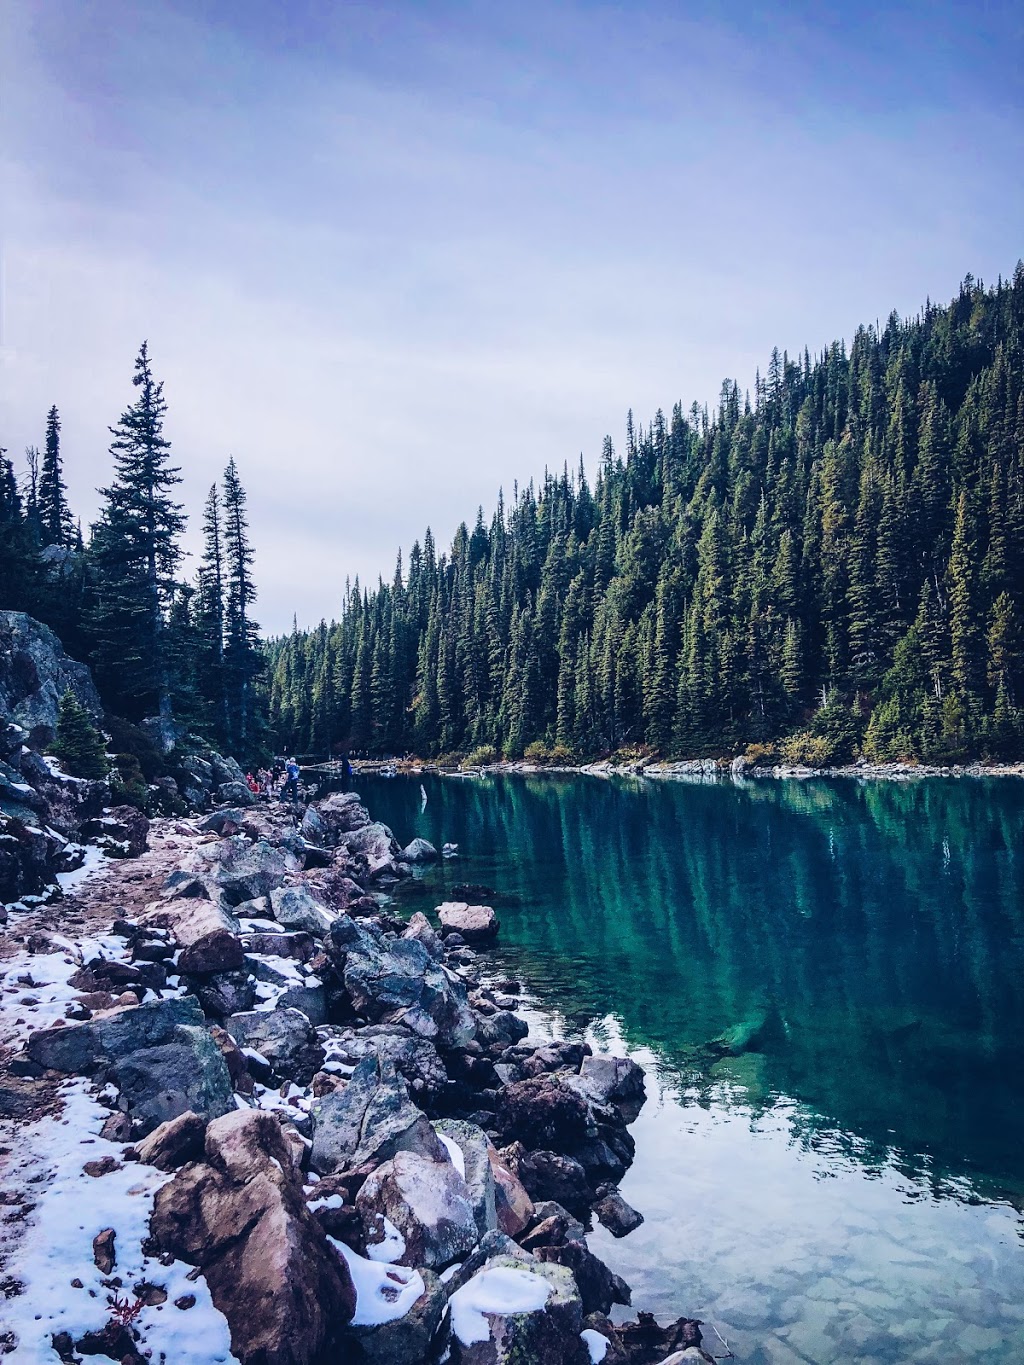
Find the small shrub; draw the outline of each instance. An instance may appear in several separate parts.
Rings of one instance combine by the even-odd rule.
[[[435,761],[440,768],[456,768],[462,765],[464,755],[457,751],[451,751],[441,754]]]
[[[829,766],[834,760],[834,750],[831,741],[821,736],[816,735],[809,731],[802,731],[784,740],[780,747],[783,759],[790,764],[814,768]]]
[[[486,766],[497,762],[499,756],[497,750],[491,745],[484,744],[473,749],[463,761],[462,766],[468,768]]]
[[[112,805],[131,805],[144,812],[148,811],[150,793],[138,759],[134,754],[121,753],[114,756],[110,781]]]
[[[155,777],[164,775],[168,770],[167,763],[158,746],[145,730],[122,717],[108,713],[104,719],[104,725],[110,737],[110,749],[118,755],[133,755],[137,760],[146,782],[152,782]]]
[[[745,750],[744,756],[750,766],[761,767],[772,767],[778,765],[780,758],[776,745],[768,743],[751,743]]]
[[[564,745],[557,743],[551,747],[549,755],[549,761],[554,765],[564,766],[573,764],[575,761],[575,756],[570,748]]]
[[[551,757],[551,752],[548,746],[542,741],[533,741],[525,747],[523,755],[526,762],[544,765],[549,762]]]

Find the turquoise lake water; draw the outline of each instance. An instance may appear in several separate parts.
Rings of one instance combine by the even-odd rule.
[[[638,1155],[621,1188],[647,1222],[621,1242],[595,1230],[590,1245],[632,1284],[634,1306],[667,1318],[686,1312],[715,1325],[741,1362],[1024,1362],[1024,782],[1008,778],[863,783],[856,780],[696,782],[507,775],[469,779],[430,777],[421,778],[359,779],[372,813],[406,839],[458,842],[460,854],[400,894],[404,908],[431,908],[462,882],[486,886],[501,919],[500,949],[486,958],[523,979],[540,1026],[632,1052],[648,1069],[648,1102],[633,1128]],[[725,1353],[708,1326],[708,1349]]]

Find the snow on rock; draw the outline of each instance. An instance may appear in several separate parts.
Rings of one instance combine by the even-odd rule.
[[[459,1145],[441,1131],[437,1135],[448,1152],[451,1162],[464,1180],[466,1175],[465,1157]]]
[[[134,1303],[138,1285],[156,1286],[167,1294],[166,1301],[142,1308],[133,1325],[140,1335],[139,1350],[156,1360],[189,1361],[191,1365],[214,1365],[234,1361],[226,1319],[214,1308],[204,1278],[189,1278],[192,1267],[178,1260],[167,1266],[143,1254],[141,1244],[148,1236],[154,1193],[170,1176],[152,1167],[122,1163],[123,1147],[97,1136],[107,1111],[88,1095],[84,1082],[75,1081],[64,1088],[65,1108],[58,1117],[47,1117],[18,1131],[15,1164],[5,1183],[13,1192],[23,1188],[32,1210],[4,1271],[23,1288],[5,1303],[5,1328],[18,1336],[17,1355],[27,1362],[58,1362],[51,1340],[54,1333],[69,1332],[76,1340],[86,1332],[102,1330],[110,1319],[114,1294]],[[105,1288],[102,1281],[110,1276],[95,1265],[93,1240],[106,1229],[114,1229],[114,1273],[124,1284],[118,1291]],[[84,1164],[109,1157],[117,1165],[95,1179],[83,1174]]]
[[[581,1338],[587,1347],[592,1365],[598,1365],[604,1358],[608,1350],[609,1344],[608,1338],[593,1329],[584,1329],[581,1333]]]
[[[357,1297],[356,1311],[352,1321],[352,1326],[376,1326],[405,1316],[424,1292],[424,1282],[418,1270],[364,1259],[339,1240],[328,1238],[347,1262]]]
[[[382,1241],[367,1245],[367,1257],[376,1262],[388,1263],[397,1262],[406,1252],[406,1241],[397,1227],[385,1215],[382,1219],[384,1235]]]
[[[452,1295],[449,1301],[452,1329],[462,1344],[468,1346],[488,1340],[491,1332],[486,1315],[508,1316],[543,1311],[553,1288],[543,1276],[508,1266],[494,1266],[481,1271]]]

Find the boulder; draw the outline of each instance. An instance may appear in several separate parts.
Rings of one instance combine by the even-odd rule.
[[[629,1305],[631,1296],[628,1285],[589,1250],[581,1239],[559,1245],[537,1246],[533,1253],[539,1261],[563,1265],[571,1271],[580,1294],[584,1313],[609,1313],[614,1304]]]
[[[208,877],[209,884],[221,895],[228,906],[235,906],[249,900],[268,895],[274,889],[281,885],[288,873],[297,870],[298,864],[294,856],[262,839],[251,845],[241,835],[224,839],[211,847],[212,864]]]
[[[526,1036],[530,1030],[526,1021],[510,1011],[500,1010],[477,1020],[477,1041],[494,1055],[503,1051]]]
[[[399,856],[401,850],[391,830],[385,825],[379,822],[372,822],[346,835],[339,841],[344,843],[350,855],[362,855],[368,862],[393,861]]]
[[[368,1176],[355,1200],[362,1221],[368,1258],[414,1267],[423,1266],[439,1271],[468,1254],[479,1240],[477,1226],[467,1184],[451,1160],[436,1161],[413,1151],[399,1151]]]
[[[507,1140],[519,1140],[532,1146],[540,1146],[561,1152],[568,1152],[595,1134],[595,1127],[588,1103],[581,1095],[564,1083],[560,1073],[511,1083],[499,1091],[496,1114],[496,1125]]]
[[[357,1344],[359,1365],[421,1365],[431,1358],[431,1349],[448,1301],[448,1287],[431,1271],[425,1268],[417,1271],[424,1290],[406,1311],[388,1321],[371,1326],[355,1326],[349,1329],[349,1334]],[[337,1365],[343,1365],[344,1357],[340,1357]]]
[[[440,964],[434,961],[421,943],[413,939],[384,940],[382,936],[356,925],[347,915],[333,922],[330,935],[335,953],[343,958],[342,977],[355,1011],[373,1022],[400,1022],[411,1031],[447,1047],[462,1047],[473,1038],[477,1024],[466,1000],[465,987]]]
[[[319,845],[323,842],[326,832],[324,823],[319,813],[315,807],[310,804],[305,811],[299,828],[303,839],[314,845]]]
[[[366,1058],[357,1065],[346,1086],[320,1098],[312,1108],[313,1136],[310,1164],[313,1170],[322,1175],[344,1170],[369,1161],[386,1161],[400,1151],[412,1151],[438,1162],[446,1160],[446,1152],[426,1117],[411,1101],[405,1082],[392,1063],[374,1056]]]
[[[415,940],[421,943],[431,958],[440,963],[444,960],[444,948],[438,935],[422,912],[417,911],[411,918],[403,934],[403,938]]]
[[[207,1120],[190,1110],[161,1124],[140,1142],[135,1145],[134,1151],[139,1161],[165,1171],[171,1171],[189,1162],[199,1159],[203,1154]]]
[[[446,1118],[434,1122],[434,1128],[448,1150],[449,1155],[466,1184],[476,1223],[478,1238],[498,1228],[496,1209],[495,1180],[489,1156],[490,1143],[485,1132],[476,1125],[463,1120]]]
[[[105,809],[100,817],[82,823],[80,834],[81,841],[95,843],[109,856],[119,858],[137,858],[147,850],[150,822],[143,813],[133,806],[122,805]]]
[[[142,926],[168,929],[173,935],[180,951],[178,962],[179,970],[185,974],[228,972],[244,967],[244,955],[240,939],[238,920],[219,905],[207,900],[189,897],[148,905],[140,920]]]
[[[322,1228],[306,1206],[301,1181],[276,1118],[260,1111],[240,1110],[210,1124],[205,1138],[205,1161],[183,1169],[156,1193],[150,1229],[164,1251],[200,1267],[217,1309],[225,1315],[230,1328],[232,1349],[242,1365],[311,1365],[326,1358],[345,1358],[339,1330],[352,1318],[357,1298],[346,1263],[331,1247]]]
[[[556,1365],[589,1365],[589,1351],[580,1336],[583,1315],[580,1297],[570,1271],[563,1266],[505,1256],[494,1257],[450,1297],[450,1358],[454,1365]]]
[[[269,1011],[251,1011],[234,1014],[225,1020],[225,1029],[242,1049],[252,1049],[263,1057],[275,1075],[282,1080],[294,1080],[298,1085],[307,1086],[324,1061],[324,1051],[317,1037],[315,1029],[306,1015],[298,1009],[285,1007]]]
[[[464,902],[447,902],[437,907],[436,911],[444,933],[458,933],[467,943],[486,942],[494,938],[498,931],[499,922],[492,907],[479,905],[470,905]]]
[[[280,886],[270,892],[271,912],[278,923],[288,930],[305,932],[320,938],[329,932],[333,917],[330,912],[311,895],[303,884],[291,886]]]
[[[318,806],[318,813],[328,842],[337,843],[341,837],[362,829],[370,824],[369,813],[362,804],[359,796],[356,792],[332,793]]]
[[[219,785],[216,789],[216,797],[218,801],[241,807],[249,806],[255,803],[256,798],[244,780],[226,782]]]
[[[353,1066],[366,1057],[374,1056],[391,1062],[406,1081],[412,1094],[422,1103],[427,1103],[441,1094],[448,1081],[447,1072],[435,1047],[429,1040],[412,1033],[400,1025],[372,1025],[356,1030],[333,1025],[327,1025],[317,1030],[330,1061],[338,1061]]]
[[[211,752],[209,760],[213,784],[218,787],[230,783],[239,783],[245,786],[245,775],[239,763],[232,757]]]
[[[254,979],[244,970],[200,976],[186,976],[186,984],[199,1001],[206,1016],[222,1020],[237,1013],[250,1011],[256,1002],[256,991]]]
[[[617,1239],[625,1236],[643,1223],[643,1215],[629,1205],[617,1189],[613,1188],[593,1205],[593,1210],[604,1227]]]
[[[14,611],[0,611],[0,715],[27,731],[29,745],[40,749],[51,743],[55,736],[61,696],[69,689],[97,723],[102,717],[102,704],[88,668],[68,657],[54,632],[27,614]]]
[[[416,837],[399,853],[400,861],[411,864],[424,864],[438,861],[439,855],[435,847],[424,839]]]
[[[523,1154],[515,1163],[515,1173],[530,1196],[534,1201],[553,1200],[575,1213],[586,1213],[594,1197],[587,1178],[587,1173],[579,1162],[572,1158],[555,1152],[541,1150]]]
[[[140,1006],[121,1009],[114,1013],[85,1022],[44,1029],[30,1035],[26,1049],[31,1059],[46,1068],[69,1073],[86,1075],[100,1072],[114,1061],[144,1048],[160,1045],[175,1040],[181,1027],[201,1027],[204,1021],[198,1003],[192,998],[169,998],[150,1002]]]
[[[627,1111],[638,1110],[645,1098],[644,1071],[637,1063],[627,1058],[599,1056],[588,1056],[583,1059],[578,1076],[573,1078],[570,1083],[589,1099],[602,1106],[612,1105]]]
[[[222,1054],[204,1027],[182,1025],[177,1028],[173,1038],[167,1042],[139,1049],[114,1061],[105,1073],[121,1091],[121,1105],[128,1110],[136,1130],[146,1133],[165,1121],[192,1110],[207,1118],[218,1117],[234,1109],[235,1101],[229,1073]]]
[[[509,1237],[517,1237],[528,1227],[535,1216],[535,1206],[524,1186],[509,1164],[501,1158],[493,1146],[488,1146],[488,1158],[494,1179],[496,1220],[497,1228]]]

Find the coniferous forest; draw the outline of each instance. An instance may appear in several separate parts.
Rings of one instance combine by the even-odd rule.
[[[1024,732],[1024,265],[990,289],[968,276],[947,308],[928,303],[917,317],[858,329],[849,348],[837,341],[816,357],[774,353],[750,393],[727,381],[714,412],[678,404],[644,426],[629,415],[621,447],[606,438],[592,486],[581,463],[501,498],[493,515],[459,527],[450,549],[439,554],[430,531],[375,589],[347,586],[339,622],[271,641],[266,679],[272,725],[281,746],[304,751],[581,757],[630,749],[678,757],[743,752],[820,765],[852,759],[946,761],[1020,757]]]
[[[251,614],[255,595],[245,493],[234,459],[229,459],[221,485],[210,488],[203,519],[204,549],[193,580],[182,575],[185,515],[175,493],[182,480],[164,433],[167,404],[144,342],[136,359],[132,381],[137,397],[110,429],[111,476],[95,523],[85,536],[68,503],[58,408],[52,406],[46,418],[44,452],[28,448],[21,478],[9,453],[0,449],[0,609],[23,611],[52,627],[71,656],[90,665],[106,712],[105,727],[129,770],[140,757],[148,780],[160,769],[159,751],[189,734],[243,758],[251,758],[266,740],[253,687],[262,664],[257,625]]]

